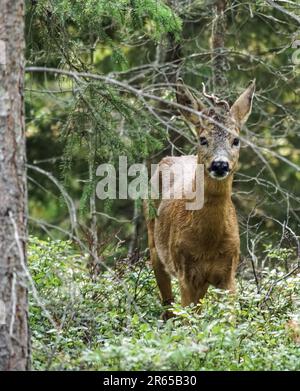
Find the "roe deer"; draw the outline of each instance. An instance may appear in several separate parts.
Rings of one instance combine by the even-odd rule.
[[[239,136],[240,129],[250,115],[255,88],[254,80],[230,108],[228,103],[213,96],[204,95],[214,102],[207,110],[203,105],[187,88],[180,78],[177,82],[177,103],[201,113],[197,115],[187,110],[180,110],[184,117],[195,125],[199,139],[198,153],[194,156],[168,157],[163,158],[159,164],[159,173],[175,164],[189,164],[193,169],[191,180],[195,177],[196,163],[204,165],[204,203],[202,208],[197,210],[186,210],[186,199],[161,199],[157,201],[157,216],[151,220],[145,203],[150,256],[163,305],[170,305],[173,300],[171,284],[171,276],[176,276],[179,281],[182,305],[186,306],[192,303],[197,304],[204,296],[210,284],[218,288],[235,292],[235,275],[240,253],[240,245],[238,224],[235,208],[231,199],[233,175],[237,167],[240,143]],[[165,317],[172,314],[167,310]]]

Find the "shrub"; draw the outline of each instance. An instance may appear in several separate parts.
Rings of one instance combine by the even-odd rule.
[[[300,370],[299,329],[299,303],[300,279],[299,274],[290,276],[274,284],[284,273],[277,270],[265,270],[263,283],[259,294],[253,280],[239,278],[237,298],[230,298],[226,292],[211,288],[201,304],[201,311],[198,315],[193,308],[183,308],[175,303],[173,310],[178,316],[164,323],[159,319],[161,309],[152,270],[143,258],[133,264],[126,260],[120,262],[113,268],[102,273],[97,282],[91,281],[86,266],[87,256],[78,254],[69,241],[42,241],[31,237],[29,248],[29,267],[37,289],[37,294],[31,294],[30,316],[32,335],[33,369],[119,370]],[[268,298],[269,287],[273,284],[273,288]]]

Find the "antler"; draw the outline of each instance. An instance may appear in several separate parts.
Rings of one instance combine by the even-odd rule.
[[[210,95],[206,93],[206,88],[204,83],[202,82],[203,91],[202,91],[204,96],[211,101],[214,105],[221,106],[225,106],[225,110],[228,111],[230,111],[230,107],[229,103],[225,100],[222,100],[218,98],[218,97],[213,94]]]

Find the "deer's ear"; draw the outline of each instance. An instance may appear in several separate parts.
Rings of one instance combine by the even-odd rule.
[[[237,123],[240,128],[247,120],[251,113],[252,107],[253,98],[255,90],[255,80],[251,82],[251,83],[248,87],[239,97],[232,106],[230,110],[231,116]]]
[[[177,102],[182,105],[188,108],[192,109],[196,111],[202,111],[204,108],[201,102],[197,100],[185,85],[182,79],[178,78],[176,82],[176,94]],[[194,124],[200,123],[199,122],[199,116],[188,111],[183,109],[179,109],[184,117],[189,121]]]

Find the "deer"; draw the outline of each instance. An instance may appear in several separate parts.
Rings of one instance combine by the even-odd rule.
[[[187,211],[185,198],[178,199],[159,199],[155,201],[156,213],[155,217],[150,217],[149,210],[149,205],[144,204],[148,235],[148,245],[150,253],[150,258],[159,290],[162,305],[169,308],[174,300],[172,292],[171,278],[176,277],[179,283],[182,306],[197,305],[205,295],[210,285],[234,294],[236,290],[235,276],[240,257],[240,246],[239,229],[236,210],[232,200],[232,187],[234,174],[238,165],[240,146],[239,132],[250,116],[255,90],[255,80],[251,82],[231,107],[226,100],[222,100],[213,95],[209,95],[203,90],[205,96],[210,103],[207,107],[184,83],[180,78],[176,82],[176,93],[177,103],[184,118],[194,126],[198,137],[197,155],[169,156],[165,157],[159,162],[156,174],[160,175],[164,170],[169,169],[175,164],[189,165],[190,181],[195,181],[195,172],[197,164],[203,165],[204,173],[204,199],[202,208]],[[175,315],[168,310],[161,315],[164,320]]]

